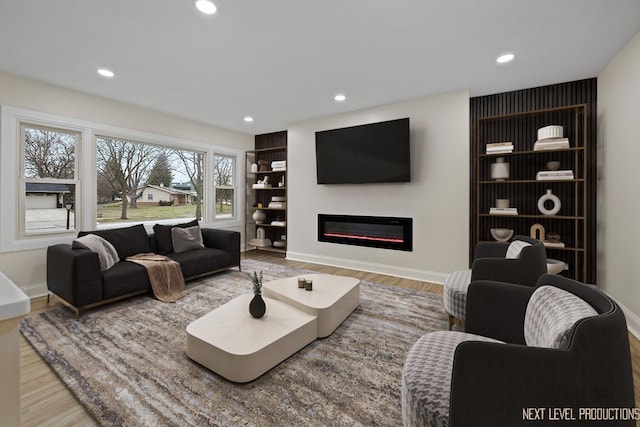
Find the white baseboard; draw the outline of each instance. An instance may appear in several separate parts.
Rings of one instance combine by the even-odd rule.
[[[48,288],[46,282],[34,284],[19,287],[29,298],[33,298],[37,297],[46,296],[48,292]]]
[[[442,284],[446,275],[446,273],[428,271],[383,264],[374,263],[323,256],[287,251],[286,258],[292,260],[312,263],[356,270],[410,279],[423,281],[433,283]]]

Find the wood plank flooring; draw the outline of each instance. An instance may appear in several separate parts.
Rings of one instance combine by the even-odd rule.
[[[21,335],[20,338],[22,427],[47,427],[98,426],[84,409],[58,377]],[[276,263],[295,268],[306,269],[328,274],[335,274],[353,277],[364,280],[439,294],[443,293],[440,285],[414,280],[314,264],[287,260],[280,255],[261,251],[251,251],[243,254],[244,258],[253,259]],[[640,408],[640,341],[630,334],[630,338],[636,401],[636,406]],[[48,305],[45,297],[32,299],[32,313],[49,310],[62,305],[53,297]]]

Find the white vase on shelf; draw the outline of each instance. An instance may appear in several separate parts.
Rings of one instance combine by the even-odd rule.
[[[545,194],[539,198],[537,205],[540,212],[544,215],[556,215],[560,211],[561,207],[561,201],[557,196],[553,194],[551,189],[547,189]],[[545,204],[548,200],[550,202],[554,205],[549,209],[546,208]]]
[[[505,180],[509,178],[509,163],[504,161],[504,157],[499,157],[496,159],[496,163],[491,164],[491,178],[498,181]]]
[[[264,219],[265,221],[266,216],[265,212],[263,210],[257,209],[254,213],[252,217],[258,224],[263,223]]]

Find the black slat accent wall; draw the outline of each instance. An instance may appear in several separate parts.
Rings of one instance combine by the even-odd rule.
[[[470,98],[470,224],[469,263],[473,261],[474,249],[479,240],[479,229],[477,210],[478,204],[477,196],[478,182],[477,160],[484,147],[478,147],[477,122],[479,118],[516,113],[522,113],[551,108],[563,107],[586,104],[586,148],[584,152],[586,157],[586,200],[584,204],[587,242],[585,242],[586,252],[584,259],[587,267],[573,265],[572,268],[586,271],[586,275],[578,275],[581,280],[588,283],[596,283],[596,193],[597,163],[597,78],[581,80],[491,95]],[[570,236],[571,231],[565,230],[565,238],[575,244],[579,243],[580,237]],[[540,170],[543,165],[521,165]],[[514,129],[504,129],[504,134],[512,134]],[[481,171],[480,179],[486,179],[486,171]],[[522,202],[535,204],[537,200]],[[519,229],[519,234],[530,234]],[[571,201],[567,200],[565,206],[571,205]],[[554,258],[548,249],[548,256]],[[518,193],[511,196],[518,197]]]

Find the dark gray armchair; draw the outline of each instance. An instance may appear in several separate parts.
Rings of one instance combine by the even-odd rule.
[[[534,286],[539,277],[547,272],[546,250],[543,244],[538,240],[516,234],[511,243],[503,242],[481,242],[477,244],[475,256],[470,270],[456,271],[447,275],[444,282],[443,297],[445,310],[449,317],[449,329],[457,319],[465,321],[465,311],[468,287],[472,281],[483,280],[490,280],[529,286]]]
[[[403,370],[402,385],[402,411],[405,426],[547,426],[551,425],[608,426],[635,426],[640,412],[635,406],[631,360],[627,328],[623,312],[611,298],[593,287],[557,275],[543,275],[534,287],[487,281],[473,282],[469,288],[465,332],[442,331],[425,334],[409,351]],[[558,421],[561,416],[574,418],[574,421]]]

